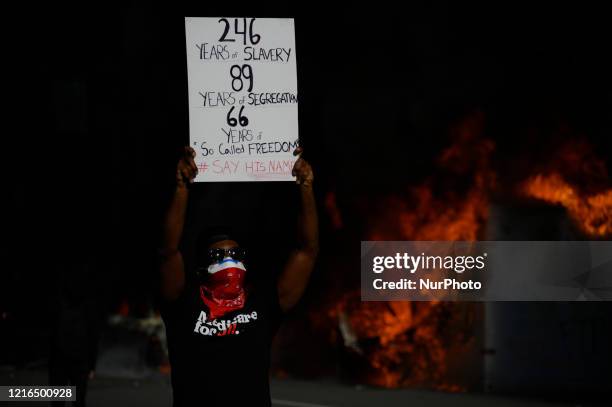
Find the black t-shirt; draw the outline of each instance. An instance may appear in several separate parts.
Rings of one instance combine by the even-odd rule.
[[[162,305],[162,317],[166,327],[170,361],[174,403],[174,407],[191,406],[218,406],[239,405],[270,406],[269,377],[270,354],[271,342],[280,322],[282,313],[279,305],[276,284],[262,282],[247,290],[245,305],[241,309],[232,311],[214,319],[210,318],[210,313],[200,296],[199,284],[191,278],[186,284],[184,291],[178,299]]]

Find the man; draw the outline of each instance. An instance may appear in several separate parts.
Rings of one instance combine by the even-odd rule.
[[[305,289],[318,252],[318,223],[313,188],[313,173],[309,164],[299,157],[293,168],[301,199],[298,229],[298,247],[291,252],[286,263],[277,280],[268,285],[256,272],[270,273],[268,269],[251,271],[248,255],[236,237],[225,230],[206,237],[206,242],[198,244],[198,261],[197,274],[185,270],[182,253],[178,250],[184,226],[190,184],[198,173],[194,161],[195,151],[187,146],[177,165],[175,191],[164,221],[163,242],[161,250],[161,293],[164,303],[162,314],[166,326],[172,375],[174,406],[271,406],[268,377],[271,342],[281,316],[295,305]],[[248,272],[255,273],[253,286],[245,286],[245,277]],[[294,154],[302,153],[299,147]]]

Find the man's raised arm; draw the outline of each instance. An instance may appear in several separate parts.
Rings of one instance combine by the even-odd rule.
[[[285,267],[278,280],[278,292],[281,309],[286,312],[296,304],[304,292],[315,263],[319,248],[318,237],[318,219],[313,189],[313,174],[310,164],[300,157],[294,165],[293,172],[300,190],[301,206],[298,221],[298,247],[292,251]],[[299,147],[294,154],[299,154],[303,151]]]
[[[191,147],[185,147],[176,169],[176,182],[172,199],[164,219],[162,240],[159,252],[160,258],[161,296],[166,300],[170,301],[178,298],[184,287],[185,281],[184,265],[182,255],[178,249],[183,231],[185,217],[189,193],[187,184],[192,182],[197,173],[197,168],[194,162],[195,152]]]

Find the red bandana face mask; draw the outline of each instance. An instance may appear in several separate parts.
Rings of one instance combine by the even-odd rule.
[[[220,262],[213,264],[208,267],[208,278],[206,282],[200,286],[200,292],[201,298],[210,310],[210,317],[214,319],[234,310],[240,309],[244,306],[246,294],[244,288],[244,280],[246,269],[242,262],[229,258],[227,258]]]

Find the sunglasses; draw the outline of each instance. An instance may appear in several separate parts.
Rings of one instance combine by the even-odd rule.
[[[221,262],[224,258],[229,257],[235,260],[240,261],[244,261],[246,257],[246,250],[240,247],[233,247],[228,249],[220,248],[214,248],[208,249],[208,263],[211,264]]]

